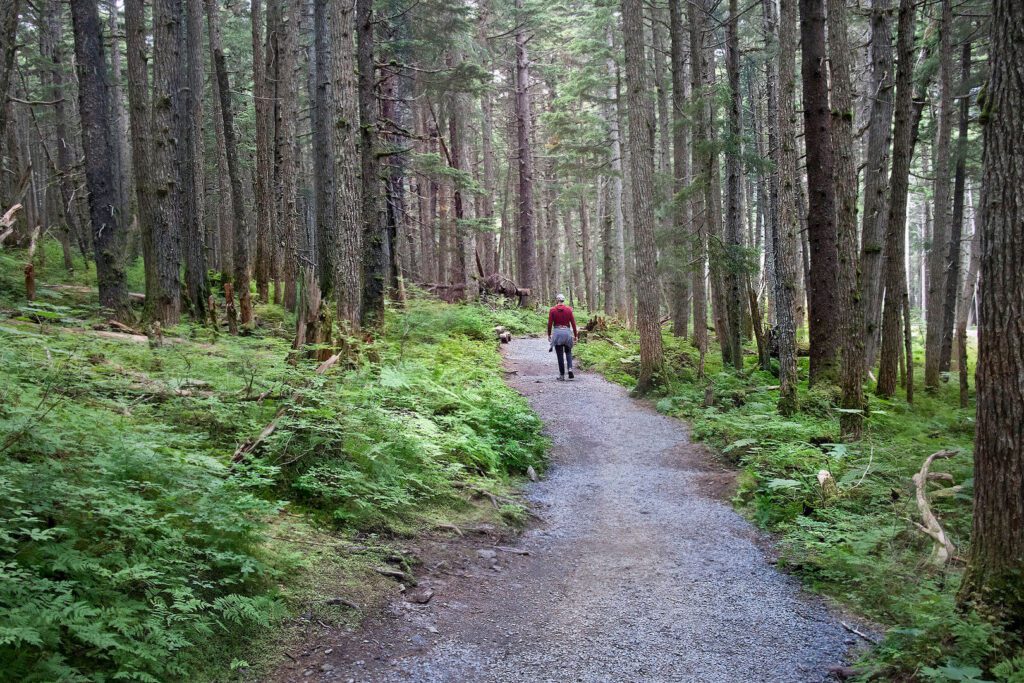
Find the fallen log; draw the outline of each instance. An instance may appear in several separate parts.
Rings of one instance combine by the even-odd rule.
[[[949,459],[958,453],[952,450],[943,450],[932,454],[926,458],[919,472],[912,476],[916,489],[916,499],[923,523],[914,522],[918,529],[933,539],[932,562],[939,567],[943,566],[955,556],[956,550],[954,545],[949,539],[931,508],[926,487],[929,480],[944,479],[946,477],[936,477],[928,471],[936,459]]]
[[[98,294],[98,289],[90,286],[82,285],[58,284],[43,284],[39,286],[49,289],[90,294]],[[142,303],[145,299],[145,294],[137,292],[129,292],[128,295],[129,300],[135,303]]]
[[[0,219],[0,247],[3,243],[14,231],[15,214],[23,208],[21,203],[16,203],[6,211]]]
[[[255,438],[250,439],[239,445],[232,457],[232,462],[240,462],[275,431],[281,418],[286,414],[290,406],[286,405],[279,408],[274,417]],[[335,354],[318,366],[314,372],[315,375],[321,375],[336,364],[340,358],[342,354]],[[300,399],[296,399],[296,404],[302,403]]]

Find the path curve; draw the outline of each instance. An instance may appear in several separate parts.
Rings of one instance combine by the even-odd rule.
[[[714,494],[723,475],[690,440],[683,422],[660,415],[599,376],[583,371],[574,382],[555,382],[554,359],[544,339],[517,339],[505,349],[510,384],[524,395],[546,424],[552,442],[552,466],[543,482],[529,486],[528,495],[546,522],[522,536],[517,546],[529,557],[500,551],[492,559],[485,543],[453,583],[435,585],[436,597],[426,606],[399,603],[364,641],[364,658],[329,670],[329,680],[398,682],[672,682],[824,681],[854,642],[821,600],[802,593],[796,580],[777,571],[767,559],[758,532]]]

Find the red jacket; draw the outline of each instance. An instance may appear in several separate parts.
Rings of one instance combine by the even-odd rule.
[[[571,326],[573,330],[574,336],[578,335],[576,324],[574,317],[572,308],[563,304],[559,304],[550,309],[547,330],[548,337],[552,334],[552,329],[554,326],[567,327]]]

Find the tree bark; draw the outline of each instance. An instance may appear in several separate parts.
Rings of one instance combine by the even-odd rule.
[[[0,7],[0,47],[0,149],[7,139],[6,131],[8,106],[7,101],[9,87],[14,65],[14,61],[17,45],[17,33],[19,21],[20,0],[9,0]]]
[[[78,153],[74,149],[74,139],[70,136],[68,124],[68,115],[64,97],[64,74],[62,40],[62,5],[56,0],[49,0],[46,4],[46,15],[43,21],[41,46],[42,56],[49,61],[50,66],[48,79],[51,87],[50,95],[54,101],[54,121],[56,140],[56,169],[62,213],[65,219],[66,230],[82,247],[86,243],[84,232],[76,206],[75,195],[75,186],[72,175],[75,157]],[[4,137],[0,134],[0,141]]]
[[[155,271],[154,292],[147,291],[145,303],[148,317],[167,326],[178,322],[181,312],[180,283],[182,203],[185,194],[182,190],[180,139],[183,89],[180,33],[183,16],[181,0],[153,0],[153,95],[151,111],[152,150],[150,164],[153,185],[150,200],[153,206],[152,226]]]
[[[182,90],[184,119],[182,125],[181,163],[183,206],[182,234],[185,258],[185,276],[189,307],[195,320],[205,321],[209,289],[204,233],[205,223],[203,199],[205,195],[202,97],[204,82],[204,66],[202,52],[202,26],[204,13],[201,0],[185,0],[185,24],[181,43],[184,50],[185,76],[184,83],[186,87]]]
[[[841,407],[847,411],[862,411],[864,407],[863,389],[864,359],[864,319],[859,277],[857,219],[857,173],[855,160],[853,122],[853,97],[849,59],[851,49],[848,38],[845,0],[828,0],[828,23],[829,59],[832,90],[832,141],[835,151],[835,184],[839,295],[840,311],[837,315],[840,327],[842,353],[840,377]],[[863,412],[841,412],[840,417],[841,435],[850,439],[858,439],[861,434]]]
[[[879,396],[890,397],[895,391],[903,331],[901,327],[902,312],[905,306],[909,307],[905,265],[905,236],[907,195],[914,130],[913,69],[915,7],[914,0],[900,0],[897,33],[897,64],[894,106],[895,114],[889,209],[887,221],[884,257],[885,267],[885,284],[880,365],[876,391]],[[908,356],[908,388],[912,374],[912,358]]]
[[[871,102],[869,119],[864,188],[864,209],[861,238],[861,278],[865,321],[865,368],[873,368],[878,353],[883,293],[883,249],[888,213],[888,199],[886,191],[892,134],[893,102],[893,60],[890,16],[891,0],[873,0],[870,17],[871,35],[871,77],[870,86]]]
[[[970,102],[971,45],[969,41],[963,44],[961,54],[960,101],[958,115],[958,133],[955,157],[956,161],[954,174],[953,201],[949,243],[946,264],[946,288],[943,315],[943,335],[940,359],[940,371],[949,371],[952,357],[953,335],[956,319],[956,306],[960,291],[961,281],[962,244],[966,174],[967,139],[968,135]]]
[[[698,189],[692,192],[690,200],[690,211],[692,218],[693,275],[692,279],[693,325],[692,344],[700,351],[702,362],[708,346],[707,325],[707,277],[706,273],[707,251],[707,214],[704,193]],[[704,70],[702,66],[704,51],[704,6],[691,1],[687,6],[688,12],[691,82],[691,96],[695,101],[704,96]],[[706,107],[695,102],[691,104],[695,109],[692,138],[705,144],[691,146],[692,172],[696,183],[698,173],[702,180],[706,165],[704,160],[708,153],[706,142],[708,123],[706,119]]]
[[[774,42],[777,22],[777,66],[769,63],[768,86],[769,129],[773,119],[776,124],[777,137],[773,145],[770,137],[769,145],[773,151],[774,166],[771,181],[776,197],[771,206],[777,206],[778,214],[772,222],[776,278],[775,287],[777,328],[780,368],[780,383],[779,412],[786,417],[798,409],[797,387],[798,373],[796,361],[796,300],[799,290],[797,261],[800,248],[799,231],[800,227],[795,205],[796,161],[795,133],[796,127],[795,98],[796,0],[780,0],[780,21],[776,21],[773,3],[764,3],[766,35]],[[777,95],[774,86],[773,71],[777,71]]]
[[[610,303],[615,315],[627,325],[630,321],[630,306],[627,300],[629,290],[626,273],[623,153],[619,120],[618,66],[610,56],[605,59],[608,79],[607,103],[604,110],[609,132],[611,174],[610,179],[609,214],[612,218],[612,240],[611,244],[612,274],[612,285]],[[606,32],[606,40],[610,51],[614,50],[613,30],[609,27]]]
[[[961,606],[972,606],[990,614],[1011,633],[1019,633],[1024,624],[1024,601],[1020,581],[1024,571],[1024,419],[1024,338],[1019,327],[1024,316],[1024,218],[1024,169],[1020,162],[1020,142],[1024,137],[1024,120],[1019,114],[1024,106],[1024,6],[1013,0],[994,0],[990,42],[990,74],[982,109],[984,135],[981,216],[981,278],[979,286],[979,359],[977,371],[977,416],[974,451],[974,512],[970,554],[960,597]]]
[[[242,190],[241,170],[239,166],[230,86],[223,48],[216,0],[205,0],[209,27],[209,38],[215,73],[218,83],[227,165],[231,188],[234,251],[233,290],[238,293],[241,325],[249,325],[252,321],[252,307],[250,287],[249,233],[245,215],[244,198]],[[228,300],[227,305],[234,304]]]
[[[117,201],[112,165],[114,158],[113,131],[111,123],[107,65],[104,56],[103,37],[96,0],[76,0],[72,5],[79,106],[82,124],[89,211],[92,229],[100,304],[112,310],[118,319],[125,320],[131,315],[124,264],[125,236],[120,214],[116,211]]]
[[[273,103],[269,90],[270,85],[267,76],[267,58],[263,28],[264,20],[269,26],[271,13],[270,6],[264,13],[262,0],[252,0],[251,11],[251,34],[254,106],[255,114],[255,167],[252,175],[255,204],[256,238],[256,251],[254,269],[258,299],[266,303],[269,299],[269,282],[271,278],[273,221],[270,180],[272,175],[271,156],[273,121]],[[281,292],[275,292],[275,298],[281,297]]]
[[[681,1],[669,0],[672,101],[672,203],[673,235],[672,244],[675,251],[676,272],[672,273],[672,285],[673,333],[680,337],[687,337],[688,331],[690,286],[688,279],[692,277],[690,243],[691,218],[689,214],[690,204],[680,196],[690,182],[690,158],[689,123],[687,113],[687,82],[685,44],[686,37]]]
[[[275,32],[272,39],[273,47],[274,91],[273,108],[275,152],[273,169],[274,187],[274,204],[276,241],[283,246],[282,273],[276,273],[277,281],[284,281],[282,302],[286,309],[295,310],[297,302],[298,268],[298,192],[297,123],[299,119],[299,79],[297,74],[298,46],[299,5],[295,2],[273,0]]]
[[[356,15],[359,130],[359,147],[361,162],[362,281],[361,320],[365,326],[383,325],[387,268],[387,244],[381,213],[381,192],[380,163],[377,153],[377,101],[375,89],[376,73],[374,58],[374,33],[375,29],[372,0],[356,0]]]
[[[924,386],[926,390],[933,391],[939,387],[942,348],[944,336],[946,286],[950,228],[950,150],[953,110],[952,73],[952,13],[951,0],[942,0],[939,48],[939,95],[937,128],[935,145],[934,218],[932,239],[927,253],[928,265]]]
[[[626,76],[629,84],[628,101],[630,164],[633,198],[634,231],[636,248],[637,276],[636,288],[638,296],[637,323],[640,340],[640,371],[636,389],[639,394],[647,393],[659,379],[663,361],[657,275],[657,256],[654,238],[654,193],[653,182],[654,120],[652,103],[648,89],[643,40],[642,0],[621,0],[624,32]]]
[[[838,309],[840,304],[838,272],[839,267],[837,238],[833,148],[827,77],[825,71],[826,60],[825,41],[825,0],[800,0],[800,21],[804,121],[808,191],[807,233],[810,250],[809,295],[810,383],[829,382],[838,379],[839,362]]]
[[[536,249],[536,234],[534,222],[533,195],[533,161],[531,143],[532,118],[529,91],[530,69],[526,45],[527,37],[522,17],[517,16],[516,20],[519,24],[515,32],[515,51],[516,57],[514,102],[516,126],[516,143],[518,162],[518,249],[519,287],[532,293],[523,297],[520,303],[525,307],[533,307],[538,284]],[[523,10],[523,0],[515,0],[516,15],[521,15]]]
[[[724,266],[727,289],[727,303],[726,308],[728,323],[725,342],[729,347],[728,359],[737,370],[743,370],[743,358],[741,346],[741,313],[746,295],[744,284],[745,278],[741,271],[743,239],[742,232],[743,199],[742,190],[742,145],[739,36],[738,27],[738,0],[729,0],[729,15],[726,25],[726,68],[729,88],[728,141],[726,145],[726,220]]]
[[[981,234],[980,230],[975,229],[972,236],[967,271],[964,280],[962,292],[957,310],[956,327],[957,359],[959,379],[959,394],[961,408],[967,408],[969,402],[968,371],[967,326],[970,311],[974,303],[976,287],[981,256]],[[972,205],[972,225],[975,223]]]

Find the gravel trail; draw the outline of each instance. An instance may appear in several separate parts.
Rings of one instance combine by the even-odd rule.
[[[505,350],[510,385],[525,395],[545,423],[553,441],[552,466],[544,480],[529,487],[528,496],[545,522],[515,543],[522,555],[481,545],[454,578],[432,584],[438,595],[427,605],[400,604],[362,640],[364,650],[329,668],[327,680],[446,682],[669,682],[824,681],[854,642],[821,600],[801,593],[798,582],[772,568],[758,532],[718,497],[728,475],[712,464],[699,446],[690,443],[685,425],[629,398],[624,389],[586,371],[573,382],[555,382],[555,364],[545,339],[516,339]]]

